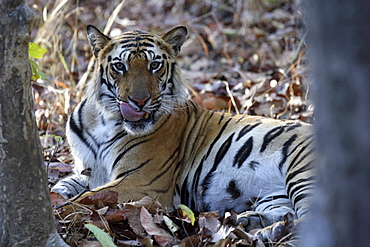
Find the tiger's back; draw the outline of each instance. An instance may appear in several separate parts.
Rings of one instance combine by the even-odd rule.
[[[185,27],[174,28],[162,37],[141,31],[133,31],[112,39],[99,32],[96,28],[88,26],[88,37],[97,62],[93,80],[89,84],[86,97],[76,108],[69,118],[67,133],[75,161],[74,175],[59,182],[52,190],[68,198],[78,194],[88,186],[94,192],[106,189],[118,191],[120,201],[136,200],[146,195],[156,196],[165,206],[171,207],[182,203],[201,211],[217,210],[222,213],[231,210],[242,212],[246,211],[247,227],[266,226],[281,220],[288,212],[300,217],[307,212],[309,205],[309,196],[314,180],[312,169],[313,154],[312,131],[309,125],[293,121],[282,121],[259,117],[212,112],[204,109],[187,99],[185,85],[181,77],[176,58],[181,46],[186,39],[187,31]],[[260,219],[256,224],[252,224],[255,215]]]

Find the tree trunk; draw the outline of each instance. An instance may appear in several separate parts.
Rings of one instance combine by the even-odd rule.
[[[314,196],[312,212],[302,231],[303,236],[302,240],[305,247],[324,246],[334,247],[341,246],[369,246],[370,242],[370,112],[370,34],[369,29],[370,17],[369,13],[370,1],[348,0],[331,1],[311,0],[306,2],[311,58],[315,87],[315,101],[317,146],[318,156],[318,184]]]
[[[61,246],[65,245],[56,233],[47,186],[47,178],[45,170],[35,121],[33,104],[30,84],[31,72],[28,57],[28,47],[31,23],[35,15],[22,0],[0,0],[0,246]]]

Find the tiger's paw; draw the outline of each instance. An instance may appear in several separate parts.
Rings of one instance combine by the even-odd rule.
[[[73,197],[74,195],[71,191],[64,187],[56,187],[52,188],[51,192],[54,193],[55,193],[61,196],[65,199],[69,199]]]
[[[276,243],[277,242],[284,237],[293,232],[295,224],[294,217],[292,213],[288,213],[284,216],[284,220],[275,223],[262,229],[257,231],[254,235],[264,242],[272,242]]]
[[[247,211],[242,213],[237,216],[237,222],[238,226],[240,224],[248,231],[253,230],[251,229],[263,228],[264,224],[265,226],[263,218],[265,218],[263,215],[257,212],[251,211]]]

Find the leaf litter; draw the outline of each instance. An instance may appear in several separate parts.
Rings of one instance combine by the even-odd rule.
[[[81,237],[85,234],[88,234],[88,230],[83,228],[83,224],[90,223],[110,233],[117,246],[184,246],[248,246],[252,247],[263,246],[261,241],[252,234],[247,232],[240,226],[233,224],[230,219],[235,212],[227,214],[219,219],[217,212],[193,212],[196,216],[195,225],[192,224],[188,217],[189,211],[185,211],[180,208],[169,212],[157,200],[147,196],[136,202],[111,204],[107,207],[105,202],[100,200],[105,198],[110,197],[110,201],[117,201],[117,193],[103,192],[104,195],[99,195],[99,193],[84,201],[85,204],[75,204],[73,212],[63,212],[63,208],[56,210],[55,214],[58,219],[58,228],[60,233],[68,235],[67,242],[73,242],[77,247],[89,236]],[[73,239],[76,235],[67,234],[73,229],[78,229],[79,235],[77,235],[78,239]],[[52,201],[53,205],[57,205],[56,197],[52,195]],[[99,200],[98,204],[95,200]]]

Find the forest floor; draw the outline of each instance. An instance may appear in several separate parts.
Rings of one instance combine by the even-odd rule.
[[[71,172],[73,163],[65,136],[65,125],[69,114],[82,98],[84,85],[90,79],[93,61],[85,32],[87,24],[93,24],[111,37],[134,28],[161,34],[178,24],[187,26],[190,32],[189,38],[181,49],[179,63],[187,82],[192,99],[207,109],[253,115],[258,115],[281,119],[297,119],[308,123],[313,123],[313,106],[310,100],[310,84],[305,37],[306,32],[299,0],[256,0],[252,1],[234,0],[215,1],[187,0],[111,1],[101,0],[79,1],[58,0],[54,1],[40,0],[28,0],[27,2],[40,17],[35,26],[32,36],[32,41],[49,50],[42,59],[36,60],[48,80],[40,79],[32,82],[35,104],[36,116],[49,179],[50,186]],[[58,230],[70,246],[94,246],[99,243],[92,238],[90,232],[84,227],[85,223],[91,222],[110,233],[118,246],[168,244],[179,244],[183,246],[261,246],[250,234],[229,224],[232,214],[219,219],[215,212],[197,213],[194,225],[190,224],[186,210],[180,210],[170,214],[160,206],[160,202],[152,201],[148,204],[148,198],[144,198],[146,212],[141,209],[143,204],[124,206],[105,201],[101,198],[89,203],[96,204],[100,199],[99,209],[89,209],[91,213],[78,221],[71,219],[57,220]],[[291,235],[279,243],[272,244],[272,246],[282,246],[295,245]],[[180,229],[174,231],[163,219],[167,218]],[[145,224],[140,223],[140,216],[149,219]]]

